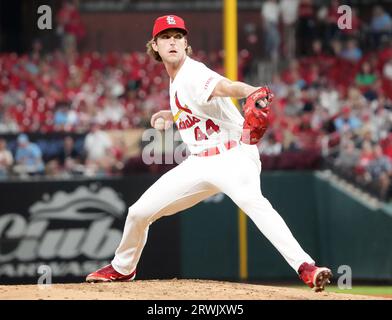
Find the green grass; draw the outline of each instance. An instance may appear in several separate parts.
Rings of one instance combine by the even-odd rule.
[[[336,286],[331,286],[326,288],[327,293],[328,292],[343,293],[350,294],[373,295],[390,295],[392,298],[392,286],[357,286],[353,285],[351,289],[340,289]]]
[[[388,286],[376,285],[372,286],[368,285],[358,285],[353,284],[351,289],[339,289],[339,287],[335,285],[331,285],[327,286],[325,290],[326,292],[339,293],[349,294],[370,295],[375,295],[380,296],[380,295],[392,297],[392,286]],[[296,288],[307,289],[308,287],[306,286],[292,286]]]

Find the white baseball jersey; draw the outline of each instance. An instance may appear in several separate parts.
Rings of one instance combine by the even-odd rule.
[[[196,61],[189,57],[186,57],[185,61],[174,79],[170,84],[170,104],[175,123],[180,132],[182,139],[189,149],[192,154],[198,153],[208,148],[219,146],[230,140],[239,140],[241,136],[244,119],[230,98],[215,97],[209,98],[216,85],[223,77],[210,69],[200,62]]]

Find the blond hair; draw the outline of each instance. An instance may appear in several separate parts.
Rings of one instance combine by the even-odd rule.
[[[153,49],[152,44],[157,41],[157,37],[154,38],[147,42],[146,47],[146,53],[155,60],[159,62],[162,62],[162,58],[160,56],[158,52]],[[190,45],[188,45],[185,50],[188,57],[192,55],[192,49]]]

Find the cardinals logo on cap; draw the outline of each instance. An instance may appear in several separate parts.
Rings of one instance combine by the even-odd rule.
[[[152,36],[155,37],[161,32],[167,29],[169,29],[173,28],[182,30],[186,35],[188,31],[185,26],[185,24],[184,20],[180,17],[173,15],[165,15],[167,16],[162,16],[157,18],[155,21],[153,29]]]
[[[172,16],[167,16],[166,18],[167,24],[174,25],[176,25],[176,21],[174,17]]]

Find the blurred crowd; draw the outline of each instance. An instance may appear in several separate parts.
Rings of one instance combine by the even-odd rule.
[[[40,55],[39,47],[29,55],[18,55],[14,53],[0,53],[0,132],[50,132],[57,131],[84,132],[88,130],[92,122],[98,122],[105,129],[124,129],[143,126],[148,124],[152,112],[168,108],[168,77],[162,65],[156,62],[144,53],[139,52],[129,53],[120,53],[116,52],[103,54],[97,52],[67,55],[60,51],[52,53]],[[207,62],[216,70],[222,72],[222,53],[216,52],[207,54],[200,50],[194,57],[199,60]],[[240,54],[239,71],[243,69],[250,57],[244,49]]]
[[[392,65],[392,42],[383,48],[366,55],[356,63],[337,55],[328,55],[318,51],[319,43],[314,41],[314,54],[292,62],[286,71],[280,74],[275,74],[271,86],[276,95],[271,117],[272,124],[260,146],[260,151],[265,155],[278,155],[287,151],[304,150],[319,150],[328,165],[344,176],[367,189],[371,188],[378,197],[385,198],[391,197],[392,156],[392,78],[388,71]]]
[[[3,138],[0,144],[0,177],[42,175],[56,177],[64,177],[78,175],[94,176],[120,174],[127,159],[124,141],[114,141],[106,132],[114,130],[125,130],[150,127],[150,116],[159,110],[169,108],[168,83],[169,79],[163,66],[142,52],[126,53],[113,52],[104,54],[96,52],[88,53],[79,53],[75,51],[58,50],[52,53],[43,54],[41,46],[35,41],[31,54],[0,53],[0,134],[14,134],[19,136],[9,147]],[[207,63],[219,72],[223,73],[222,52],[206,53],[200,50],[193,58]],[[63,133],[68,135],[66,139],[52,143],[43,142],[39,144],[30,141],[29,134],[44,134]],[[249,53],[244,49],[239,56],[239,76],[243,79],[243,71],[250,60]],[[85,135],[83,139],[75,145],[74,134]]]
[[[373,7],[368,21],[360,21],[353,9],[352,29],[344,30],[337,28],[337,7],[340,1],[331,1],[331,8],[320,7],[316,18],[311,18],[313,12],[312,1],[298,1],[298,9],[303,10],[307,4],[309,18],[313,23],[297,22],[298,37],[308,45],[297,43],[300,53],[297,58],[292,58],[287,68],[281,72],[274,75],[271,86],[277,97],[273,110],[272,125],[260,147],[263,154],[276,155],[289,150],[310,150],[317,148],[325,159],[325,164],[336,172],[383,199],[391,198],[392,159],[392,20],[389,13],[379,6]],[[265,5],[277,5],[279,1],[267,1]]]
[[[351,2],[336,0],[327,1],[323,0],[264,0],[261,6],[262,33],[261,35],[265,57],[274,62],[281,58],[291,59],[295,57],[307,55],[312,53],[309,44],[318,39],[328,50],[339,51],[341,55],[350,60],[357,61],[361,59],[362,55],[361,47],[365,47],[369,50],[377,50],[385,39],[391,38],[392,32],[392,21],[391,14],[380,5],[363,7],[361,11],[353,5],[347,6]],[[257,37],[253,28],[253,38]]]
[[[115,139],[105,131],[101,130],[99,124],[94,123],[88,133],[76,140],[74,136],[68,135],[60,139],[50,140],[40,139],[36,142],[31,141],[27,133],[20,133],[15,140],[8,143],[6,139],[0,137],[0,179],[18,178],[45,177],[60,179],[64,179],[81,176],[94,177],[101,177],[117,175],[121,175],[126,161],[124,145],[122,139]]]
[[[360,20],[354,7],[351,29],[342,30],[336,27],[338,17],[335,13],[340,1],[332,1],[330,7],[315,7],[312,0],[264,1],[262,12],[272,21],[266,21],[265,29],[278,28],[265,36],[271,60],[286,57],[287,66],[274,74],[270,86],[276,97],[272,105],[271,126],[259,146],[262,157],[277,158],[289,154],[302,154],[304,162],[315,156],[325,159],[323,164],[384,200],[392,197],[392,21],[389,13],[378,5],[372,9],[367,20]],[[42,175],[56,177],[110,175],[123,173],[127,162],[125,144],[121,141],[115,141],[106,133],[111,130],[124,130],[149,127],[150,115],[159,110],[169,108],[168,77],[162,65],[140,52],[124,53],[117,52],[101,53],[95,52],[79,53],[73,45],[71,50],[63,49],[44,54],[39,41],[34,43],[32,51],[28,54],[0,53],[0,134],[15,134],[17,138],[12,146],[4,139],[0,139],[0,177]],[[56,151],[48,154],[48,148],[29,140],[29,134],[61,132],[67,136],[56,145]],[[196,51],[193,56],[223,75],[223,53]],[[253,59],[247,50],[240,50],[238,68],[239,80],[245,79]],[[300,164],[293,167],[293,158],[286,157],[287,168],[302,168]],[[285,23],[296,28],[282,28],[281,23]],[[75,134],[82,137],[75,142]],[[266,158],[264,168],[269,168]],[[279,162],[274,160],[271,167]],[[68,45],[74,41],[67,39]],[[273,53],[275,44],[278,49]]]

